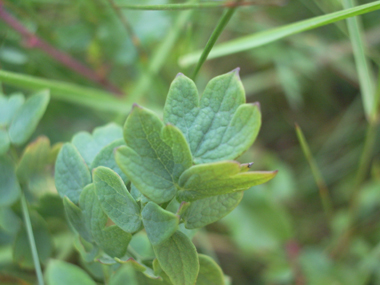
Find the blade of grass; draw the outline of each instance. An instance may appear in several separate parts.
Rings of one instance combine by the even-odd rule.
[[[363,42],[361,27],[360,28],[358,17],[347,18],[347,23],[352,46],[359,80],[362,97],[363,104],[366,116],[369,121],[374,121],[376,113],[375,94],[374,79],[374,75],[368,63],[366,56],[365,48]],[[352,0],[343,0],[343,5],[345,9],[349,9],[355,6]]]
[[[145,5],[123,4],[119,4],[118,7],[123,9],[136,10],[184,10],[194,9],[217,8],[229,8],[241,6],[263,5],[270,6],[279,6],[284,5],[286,1],[280,0],[252,0],[248,1],[239,3],[229,1],[225,2],[213,2],[191,3],[182,3],[155,5]]]
[[[235,39],[231,41],[215,46],[208,56],[208,59],[216,58],[244,51],[270,43],[289,36],[326,25],[351,17],[371,12],[380,9],[380,1],[376,1],[371,3],[340,11],[321,16],[316,17],[290,24],[273,29],[256,33],[255,34]],[[185,55],[179,59],[179,64],[184,67],[197,63],[203,51],[196,51],[196,52]]]
[[[48,80],[26,75],[11,72],[3,70],[0,70],[0,80],[5,84],[33,90],[46,89],[50,89],[52,97],[56,99],[84,106],[100,111],[115,112],[122,114],[125,114],[129,112],[131,106],[124,102],[115,98],[111,93],[90,88],[81,87],[73,84],[64,83],[59,81]]]
[[[33,231],[29,214],[27,204],[24,193],[22,193],[21,196],[21,202],[22,210],[26,227],[28,237],[31,250],[36,273],[39,285],[44,285],[44,282],[41,268],[38,255],[37,249],[34,238]]]
[[[223,14],[215,28],[212,33],[201,55],[193,73],[192,78],[194,80],[195,80],[198,73],[203,64],[206,60],[211,50],[219,37],[228,23],[232,17],[236,10],[236,7],[228,9],[228,10]],[[236,3],[237,4],[241,1],[237,0]]]
[[[306,140],[300,127],[296,123],[295,127],[297,136],[303,152],[308,162],[312,172],[315,181],[318,187],[324,211],[329,220],[332,216],[332,210],[333,212],[332,204],[327,186],[317,165],[313,157]]]

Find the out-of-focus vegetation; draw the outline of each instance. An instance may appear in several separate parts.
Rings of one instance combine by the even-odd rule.
[[[246,191],[242,202],[231,214],[196,234],[194,240],[199,252],[212,256],[235,284],[380,284],[380,142],[379,121],[380,11],[380,2],[360,0],[355,5],[368,5],[358,18],[344,19],[318,28],[286,25],[354,7],[350,0],[290,0],[285,6],[237,6],[233,13],[226,8],[195,9],[168,11],[140,11],[121,8],[122,4],[164,4],[185,2],[158,0],[131,1],[123,0],[86,0],[74,1],[52,0],[0,0],[0,78],[3,94],[46,88],[50,89],[52,99],[34,137],[44,134],[53,144],[70,140],[73,134],[81,130],[92,131],[95,127],[112,121],[123,124],[133,102],[137,102],[157,111],[160,117],[170,83],[179,71],[192,77],[199,55],[193,53],[204,50],[211,34],[219,26],[220,35],[209,55],[217,58],[205,61],[195,79],[201,92],[209,79],[238,67],[249,102],[260,101],[263,120],[261,131],[253,147],[238,160],[242,162],[254,161],[254,169],[279,169],[277,177],[268,183]],[[62,202],[49,179],[49,183],[34,185],[36,197],[29,199],[37,246],[42,252],[41,262],[44,268],[52,258],[78,264],[100,283],[103,277],[98,263],[90,263],[77,254],[71,233],[64,217]],[[0,204],[0,284],[30,284],[36,280],[27,244],[20,203],[5,207]],[[68,55],[85,66],[76,73],[63,54]],[[19,26],[12,26],[9,17],[18,22]],[[21,155],[22,148],[12,150]],[[50,46],[41,46],[42,39]]]

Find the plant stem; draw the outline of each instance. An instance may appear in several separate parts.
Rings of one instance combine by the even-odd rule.
[[[279,6],[283,5],[287,1],[279,0],[254,0],[238,3],[229,1],[225,2],[212,2],[192,3],[188,3],[178,4],[180,3],[173,4],[151,5],[144,5],[122,4],[118,5],[118,7],[123,9],[138,10],[185,10],[194,9],[217,8],[232,8],[240,6],[266,5],[267,6]]]
[[[21,202],[22,210],[26,227],[28,237],[33,259],[34,264],[37,277],[39,285],[44,285],[44,282],[41,268],[38,255],[37,249],[34,238],[33,231],[29,214],[27,204],[24,193],[23,191],[21,194]]]
[[[129,245],[128,248],[128,253],[130,253],[133,257],[135,259],[140,262],[141,261],[143,260],[143,257],[133,248]]]
[[[192,76],[192,79],[195,80],[200,69],[206,60],[211,50],[219,37],[228,23],[232,17],[236,9],[236,5],[235,8],[231,8],[227,10],[223,16],[220,19],[216,27],[212,33],[199,59]],[[239,2],[241,1],[237,0],[235,4],[241,3]]]
[[[109,271],[109,266],[105,264],[102,264],[103,273],[104,279],[104,283],[105,285],[109,283],[110,276]]]
[[[124,93],[122,91],[107,80],[86,66],[69,55],[57,49],[32,33],[19,21],[10,14],[4,9],[4,3],[0,0],[0,18],[9,26],[21,35],[26,44],[30,48],[37,48],[43,51],[51,57],[62,64],[86,78],[90,80],[99,84],[104,87],[108,90],[114,93],[120,95]]]

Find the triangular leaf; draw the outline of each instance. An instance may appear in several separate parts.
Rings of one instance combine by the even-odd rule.
[[[200,266],[199,273],[197,278],[196,285],[209,285],[214,284],[223,285],[225,284],[224,280],[224,276],[223,272],[219,266],[213,259],[208,256],[202,254],[198,254]]]
[[[179,180],[179,186],[181,189],[178,193],[179,200],[192,201],[212,196],[231,193],[246,190],[253,186],[267,182],[276,175],[277,171],[246,172],[246,165],[241,165],[237,162],[233,161],[225,161],[221,162],[211,163],[192,166],[182,174]]]
[[[162,269],[169,277],[173,284],[190,285],[194,285],[199,271],[199,261],[195,246],[193,244],[187,236],[181,232],[177,231],[167,240],[153,247],[157,258]]]
[[[8,157],[4,156],[0,156],[0,206],[4,206],[11,205],[17,200],[20,194],[20,187],[15,172],[15,167],[12,161]]]
[[[25,100],[24,96],[20,93],[11,94],[8,98],[0,94],[0,126],[8,126],[11,122],[14,116],[17,112],[20,107],[21,107]]]
[[[97,195],[102,208],[111,220],[122,229],[127,232],[132,233],[136,232],[140,229],[141,225],[140,207],[128,191],[120,177],[112,170],[106,167],[101,166],[93,170],[93,179]]]
[[[58,155],[55,166],[55,183],[57,190],[61,197],[67,196],[71,201],[77,204],[82,190],[87,184],[91,183],[91,175],[89,170],[83,159],[74,145],[70,143],[63,144],[63,146]]]
[[[116,148],[120,146],[124,146],[125,145],[125,141],[121,138],[107,145],[103,148],[99,152],[94,159],[91,164],[90,169],[93,169],[99,166],[104,166],[109,168],[116,172],[122,179],[126,185],[130,181],[127,177],[121,170],[116,163],[114,153]]]
[[[189,229],[201,228],[211,223],[218,221],[232,211],[240,202],[243,196],[243,191],[235,193],[220,195],[205,198],[191,202],[190,205],[184,212],[180,217],[183,218],[186,228]]]
[[[49,90],[45,90],[37,93],[30,97],[26,101],[18,110],[14,116],[9,129],[9,136],[12,143],[16,145],[22,145],[28,140],[35,130],[46,109],[50,99]]]
[[[64,285],[71,284],[92,285],[96,285],[96,282],[91,279],[91,278],[84,270],[77,266],[63,261],[57,260],[51,260],[48,265],[46,269],[45,275],[45,279],[48,285]]]
[[[127,119],[124,129],[124,138],[128,147],[120,147],[116,152],[116,160],[120,168],[123,170],[140,192],[156,203],[162,203],[168,201],[174,197],[176,192],[176,183],[182,172],[191,166],[191,154],[185,139],[180,131],[175,127],[170,125],[164,126],[158,117],[150,111],[135,105],[131,113]]]
[[[72,138],[72,142],[78,150],[88,166],[90,166],[92,162],[101,149],[112,142],[118,139],[122,138],[122,128],[114,123],[107,124],[108,125],[94,129],[92,135],[87,132],[80,132]]]
[[[142,212],[143,223],[149,239],[153,246],[157,245],[168,239],[178,228],[179,220],[178,216],[170,212],[163,209],[158,205],[152,202],[148,202],[145,206]]]
[[[190,146],[195,164],[234,159],[240,155],[250,147],[254,141],[257,135],[261,125],[261,116],[258,104],[245,104],[245,92],[238,74],[238,68],[231,72],[217,77],[213,79],[208,83],[200,101],[200,103],[196,87],[192,80],[179,73],[171,85],[164,109],[164,119],[165,123],[170,123],[176,126],[181,130]]]
[[[113,258],[114,257],[121,257],[125,255],[129,243],[133,235],[125,232],[115,225],[106,227],[106,225],[108,218],[104,212],[97,197],[95,187],[92,183],[84,188],[80,196],[80,207],[83,211],[86,223],[89,227],[92,235],[95,241],[104,252]]]

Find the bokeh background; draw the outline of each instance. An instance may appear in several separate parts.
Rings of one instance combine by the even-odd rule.
[[[199,231],[194,238],[198,250],[215,258],[234,284],[380,284],[380,135],[378,121],[368,122],[363,107],[361,90],[346,21],[344,20],[319,28],[293,35],[265,45],[204,62],[195,81],[200,93],[211,78],[239,67],[248,102],[260,101],[263,120],[262,127],[254,146],[238,160],[245,162],[254,162],[254,170],[279,170],[277,177],[268,183],[246,191],[243,201],[231,214]],[[88,131],[112,121],[123,124],[133,101],[161,113],[170,83],[179,71],[191,77],[195,66],[180,64],[185,55],[203,49],[226,9],[221,8],[180,11],[144,11],[121,9],[122,4],[153,4],[184,3],[180,1],[150,0],[0,0],[1,7],[31,33],[91,69],[100,80],[90,80],[59,62],[34,45],[33,38],[21,34],[0,18],[0,70],[89,88],[87,97],[68,91],[52,93],[52,99],[34,137],[45,134],[52,143],[69,141],[77,131]],[[246,6],[237,8],[215,45],[238,38],[343,9],[341,0],[291,0],[284,6]],[[72,242],[72,235],[64,220],[62,206],[53,194],[44,194],[35,208],[50,226],[47,238],[51,240],[50,256],[81,264]],[[18,231],[0,219],[0,283],[27,284],[33,280],[33,270],[21,262],[14,264],[12,254],[14,238]],[[376,11],[359,16],[374,86],[379,86],[378,73],[380,61],[380,11]],[[125,105],[125,112],[103,109],[91,104],[94,89],[103,90],[102,94]],[[3,74],[2,90],[5,95],[20,91],[30,94],[32,89],[18,81],[7,80]],[[314,176],[296,133],[296,122],[302,130],[317,170]],[[96,266],[82,264],[95,278],[99,278]],[[330,212],[324,207],[321,193],[328,193],[327,203],[331,203]],[[372,1],[359,0],[357,4],[366,4]],[[116,87],[110,91],[106,81]],[[48,192],[55,193],[52,183]]]

